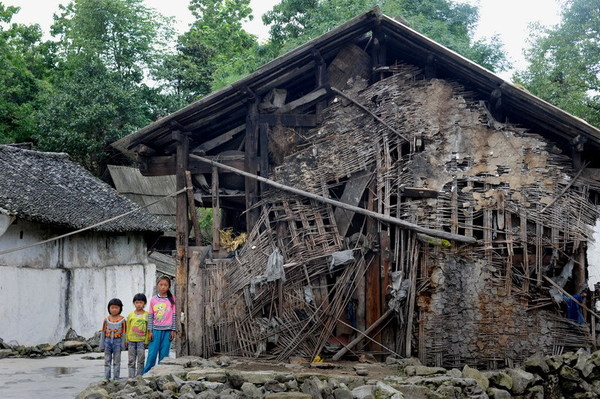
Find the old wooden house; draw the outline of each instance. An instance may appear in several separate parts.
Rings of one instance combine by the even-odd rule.
[[[2,303],[0,310],[0,337],[6,342],[16,342],[21,345],[33,345],[59,342],[72,327],[81,336],[90,337],[100,329],[102,319],[107,313],[107,302],[114,297],[119,297],[125,305],[124,312],[132,310],[132,296],[140,291],[150,295],[155,284],[155,265],[147,259],[147,242],[171,226],[119,194],[115,190],[69,159],[67,154],[42,152],[5,145],[0,147],[0,263],[0,296]]]
[[[177,281],[182,317],[179,354],[211,355],[216,352],[277,358],[354,355],[364,352],[417,356],[428,365],[494,368],[518,362],[535,352],[554,353],[595,344],[595,313],[589,312],[583,325],[568,317],[565,304],[589,307],[593,290],[583,302],[575,297],[597,281],[589,280],[600,261],[590,254],[597,251],[593,238],[598,218],[600,131],[534,96],[374,9],[270,62],[252,74],[116,142],[114,146],[138,161],[143,175],[177,175],[178,189],[189,189],[178,196]],[[207,249],[188,244],[188,211],[199,205],[216,209],[212,260]],[[216,259],[221,251],[217,230],[228,227],[250,234],[245,245],[230,259]]]

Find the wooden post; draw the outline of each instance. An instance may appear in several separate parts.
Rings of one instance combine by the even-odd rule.
[[[175,280],[176,292],[176,304],[178,312],[177,319],[178,327],[177,325],[176,352],[177,356],[184,356],[189,354],[187,331],[187,302],[188,262],[187,254],[188,244],[188,214],[187,193],[184,191],[177,195],[176,202],[176,276]],[[179,131],[174,131],[172,134],[173,139],[178,142],[176,157],[176,184],[178,192],[186,187],[186,171],[188,167],[189,141],[188,137]]]
[[[381,316],[381,292],[380,269],[381,257],[380,252],[375,252],[369,261],[366,276],[366,291],[365,295],[366,303],[366,323],[368,327],[375,323]],[[371,238],[379,242],[378,227],[378,221],[369,218],[367,221],[367,237]],[[373,210],[377,209],[375,196],[376,182],[374,181],[369,185],[368,200],[368,209]],[[382,348],[371,340],[368,345],[369,351],[378,351]],[[373,340],[379,342],[381,341],[381,334],[377,333],[376,335],[372,336]]]
[[[258,98],[249,88],[245,88],[250,97],[250,103],[248,110],[246,121],[246,127],[245,142],[244,146],[245,150],[244,167],[247,172],[256,175],[258,171],[258,165],[257,158],[259,135],[259,127]],[[250,210],[258,201],[258,183],[256,180],[246,177],[245,182],[246,216],[247,231],[250,232],[253,226],[257,223],[259,215],[259,209],[254,209]]]
[[[206,353],[205,336],[207,334],[204,310],[205,308],[205,289],[202,279],[202,274],[205,267],[205,262],[209,252],[209,247],[201,247],[192,253],[189,265],[188,296],[195,299],[188,304],[188,339],[189,355],[194,356],[209,357],[212,353]]]
[[[260,168],[259,175],[263,177],[268,178],[269,168],[268,140],[269,125],[266,123],[261,123],[259,127],[259,158]],[[260,193],[264,192],[267,184],[261,183],[260,186]]]
[[[316,88],[321,88],[328,84],[327,66],[321,54],[316,50],[314,50],[313,53],[315,59],[316,67]],[[316,112],[317,118],[321,118],[322,114],[322,111],[326,108],[327,104],[327,100],[320,100],[316,105]]]
[[[213,166],[212,175],[212,215],[213,219],[212,228],[212,245],[214,251],[219,251],[220,247],[220,230],[221,228],[220,211],[219,179],[218,170],[217,166]]]
[[[201,245],[201,232],[199,222],[199,220],[194,198],[193,185],[190,171],[186,169],[185,173],[186,177],[186,184],[188,188],[187,192],[187,196],[189,208],[189,217],[192,223],[194,233],[195,243],[196,247]]]

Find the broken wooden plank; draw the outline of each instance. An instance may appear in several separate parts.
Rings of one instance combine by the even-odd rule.
[[[404,197],[417,198],[436,198],[439,196],[439,192],[436,190],[419,187],[400,187],[400,192]]]
[[[370,172],[366,171],[350,178],[345,185],[344,191],[340,199],[341,202],[351,205],[356,206],[359,204],[365,189],[372,176]],[[339,235],[343,237],[345,236],[350,226],[355,213],[340,207],[336,208],[334,213]]]
[[[276,110],[274,114],[282,114],[290,112],[300,107],[310,105],[319,101],[326,97],[331,93],[325,88],[320,88],[312,92],[311,92],[300,98],[284,105]]]
[[[400,219],[346,204],[342,202],[323,197],[309,192],[282,184],[229,166],[215,161],[208,158],[190,154],[190,158],[200,161],[205,162],[218,167],[267,184],[273,187],[324,203],[344,208],[382,221],[388,223],[396,225],[418,232],[449,240],[473,244],[478,241],[473,237],[469,237],[424,227]]]
[[[192,152],[207,152],[229,141],[238,134],[245,131],[246,126],[243,124],[228,131],[214,138],[203,143],[192,150]]]
[[[187,195],[189,210],[189,217],[193,228],[195,241],[195,245],[201,245],[201,233],[198,215],[197,210],[195,203],[193,188],[194,187],[192,182],[191,175],[190,171],[186,170],[185,174],[187,189]]]

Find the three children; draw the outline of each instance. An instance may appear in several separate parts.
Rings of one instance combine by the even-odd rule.
[[[105,363],[105,374],[103,382],[106,383],[110,381],[112,376],[114,382],[118,382],[120,377],[121,351],[128,348],[129,379],[147,372],[156,364],[157,356],[159,362],[169,354],[171,342],[175,337],[176,316],[175,300],[170,290],[171,282],[167,276],[161,276],[157,282],[157,294],[150,299],[150,313],[144,310],[148,298],[142,293],[136,294],[133,299],[135,309],[125,318],[121,315],[124,304],[117,298],[111,299],[108,304],[109,315],[103,320],[100,344],[100,350],[104,351]],[[149,342],[149,349],[148,358],[144,368],[145,350]]]

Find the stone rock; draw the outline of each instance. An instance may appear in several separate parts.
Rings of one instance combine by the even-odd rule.
[[[487,392],[490,399],[510,399],[512,398],[511,393],[507,391],[502,389],[493,388],[489,388]]]
[[[176,382],[172,381],[168,381],[162,385],[162,391],[166,391],[177,392],[179,388],[179,386]]]
[[[224,386],[224,384],[219,382],[206,381],[203,381],[199,382],[200,386],[205,390],[211,390],[219,392]]]
[[[582,349],[577,352],[578,356],[576,363],[573,367],[581,372],[583,377],[587,377],[591,374],[594,369],[595,365],[592,360],[592,355]]]
[[[241,386],[241,390],[247,397],[251,399],[255,399],[262,398],[263,396],[262,392],[253,384],[249,382],[244,382]]]
[[[398,360],[396,357],[392,356],[388,356],[387,358],[386,356],[385,363],[388,365],[393,365],[398,364]]]
[[[489,381],[487,377],[483,373],[476,369],[472,368],[467,365],[465,365],[462,371],[463,378],[471,378],[477,381],[478,385],[484,390],[487,390],[489,387]]]
[[[441,398],[446,399],[450,399],[461,398],[465,396],[462,394],[462,389],[459,387],[454,386],[450,385],[441,385],[436,391],[436,392]]]
[[[61,346],[64,351],[72,352],[80,350],[85,347],[85,342],[80,341],[76,340],[68,340],[70,341],[65,341],[61,342],[58,346]]]
[[[189,384],[183,384],[179,389],[180,396],[181,395],[189,393],[193,394],[195,397],[196,392],[193,386]]]
[[[320,374],[316,372],[303,372],[301,373],[296,373],[295,375],[295,379],[300,383],[301,383],[308,379],[312,379],[316,377],[319,380],[327,380],[328,376],[324,374]]]
[[[426,376],[438,374],[446,374],[446,369],[439,367],[415,366],[406,366],[404,370],[407,376]]]
[[[412,384],[391,384],[394,388],[404,395],[405,398],[416,399],[440,399],[441,396],[425,386]]]
[[[571,367],[564,365],[559,372],[560,377],[564,379],[576,382],[578,382],[582,381],[582,379],[578,371],[575,369]]]
[[[74,340],[81,341],[85,341],[85,338],[78,335],[76,331],[71,328],[70,327],[66,334],[64,340],[67,341],[76,341]]]
[[[198,399],[216,399],[218,398],[218,394],[215,392],[211,390],[206,390],[201,392],[195,397]]]
[[[276,372],[270,371],[240,371],[240,375],[244,380],[253,384],[263,385],[267,382],[271,380],[275,379]]]
[[[222,392],[219,396],[220,399],[236,399],[237,396],[231,393],[223,394]]]
[[[295,380],[294,375],[290,373],[277,373],[275,377],[275,380],[281,383],[284,383]]]
[[[240,388],[244,382],[247,382],[245,380],[239,372],[230,370],[226,373],[227,379],[232,387],[236,389],[240,389]]]
[[[376,398],[404,399],[404,397],[402,393],[391,386],[380,381],[378,381],[375,385],[377,389],[376,392]]]
[[[278,392],[284,392],[288,389],[286,389],[286,385],[275,380],[271,380],[264,384],[264,389],[266,390],[264,391],[277,393]]]
[[[295,379],[290,381],[285,382],[285,384],[288,390],[293,391],[295,391],[299,389],[299,386],[298,381],[296,381]]]
[[[351,391],[347,389],[339,388],[333,390],[333,395],[335,399],[353,399],[353,396]]]
[[[143,376],[147,377],[153,377],[167,375],[171,375],[184,376],[187,374],[187,370],[182,367],[183,366],[177,365],[167,365],[162,362],[155,366]]]
[[[367,376],[369,375],[369,371],[367,369],[363,368],[356,368],[356,374],[359,376]]]
[[[559,355],[556,355],[552,356],[547,356],[545,359],[551,371],[555,371],[559,370],[562,366],[564,362],[564,359]]]
[[[365,385],[354,388],[351,392],[352,396],[356,399],[360,399],[375,398],[376,386],[372,385]]]
[[[546,360],[542,354],[538,352],[528,358],[524,362],[524,369],[529,372],[534,373],[538,373],[544,375],[550,372],[550,368]]]
[[[505,389],[509,391],[512,389],[513,382],[511,376],[505,372],[501,371],[489,371],[484,373],[487,377],[491,385],[501,389]]]
[[[102,399],[109,398],[109,394],[107,390],[99,386],[95,385],[89,386],[83,391],[76,396],[76,399]]]
[[[401,369],[402,368],[409,366],[422,366],[422,364],[418,358],[404,358],[400,359],[397,359],[397,363]]]
[[[315,382],[315,377],[311,378],[313,379],[308,379],[304,381],[300,387],[300,388],[302,392],[310,395],[314,399],[322,399],[322,396],[321,391],[317,383],[318,379]]]
[[[192,393],[187,392],[185,393],[180,395],[179,398],[180,399],[196,399],[196,395]]]
[[[0,359],[1,359],[5,358],[9,356],[14,352],[11,349],[0,349]]]
[[[535,380],[535,376],[533,374],[521,369],[517,368],[507,369],[506,371],[508,375],[512,378],[513,384],[512,389],[511,387],[511,392],[518,395],[524,393],[526,389],[529,385],[531,383]]]
[[[322,369],[333,369],[337,367],[335,364],[327,362],[313,362],[309,364],[311,368]]]
[[[265,399],[312,399],[312,397],[308,394],[303,393],[299,392],[282,392],[280,393],[272,393],[265,396]]]
[[[462,374],[461,370],[454,368],[449,370],[448,370],[446,374],[447,376],[457,378],[462,378]]]
[[[527,391],[526,395],[523,395],[528,399],[543,399],[545,398],[545,394],[543,386],[537,385],[536,386],[530,387]]]

